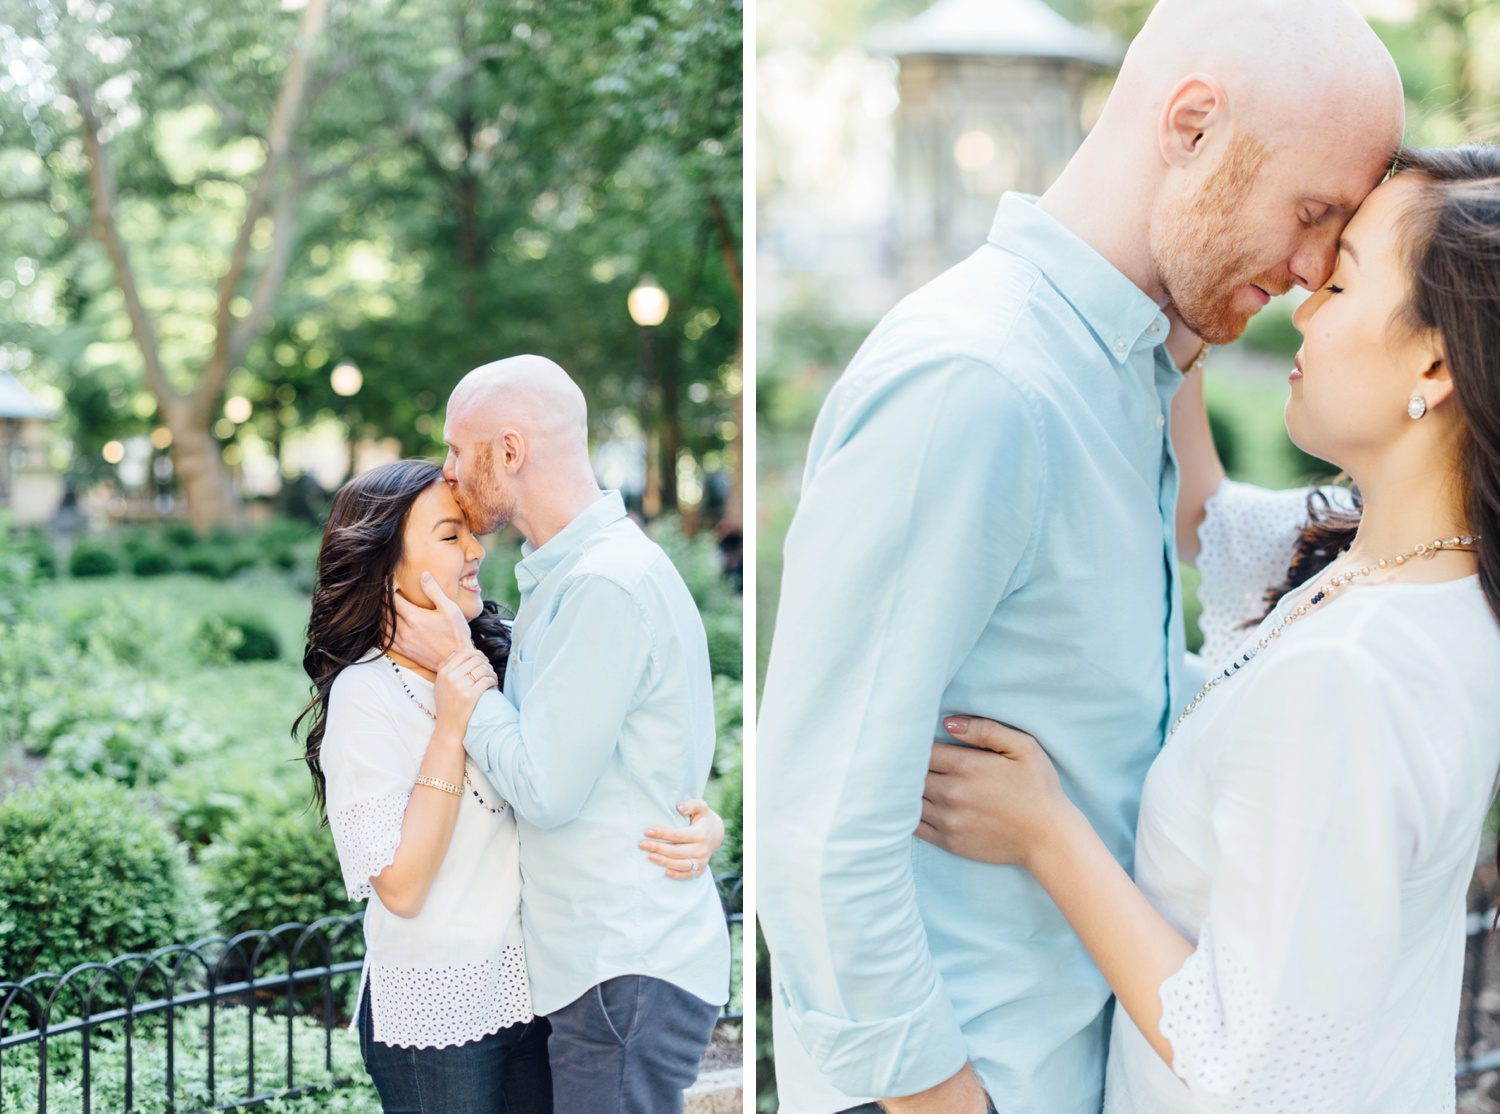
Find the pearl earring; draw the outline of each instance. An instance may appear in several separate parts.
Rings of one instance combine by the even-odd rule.
[[[1421,419],[1427,411],[1427,406],[1425,398],[1419,394],[1413,396],[1409,402],[1407,408],[1407,412],[1409,417],[1414,420]]]

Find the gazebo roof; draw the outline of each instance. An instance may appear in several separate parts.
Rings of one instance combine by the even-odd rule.
[[[0,371],[0,419],[37,419],[52,420],[57,416],[41,405],[9,371]]]
[[[877,53],[899,56],[920,55],[956,55],[1077,60],[1108,69],[1117,68],[1124,56],[1124,45],[1113,37],[1073,25],[1041,0],[940,0],[909,23],[872,35],[868,45]]]

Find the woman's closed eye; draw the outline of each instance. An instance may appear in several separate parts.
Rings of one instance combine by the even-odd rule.
[[[1339,294],[1343,292],[1343,287],[1331,284],[1324,288],[1331,294]]]

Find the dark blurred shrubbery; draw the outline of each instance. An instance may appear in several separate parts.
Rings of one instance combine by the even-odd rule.
[[[121,559],[116,547],[100,540],[89,538],[80,538],[74,545],[68,561],[68,573],[75,577],[107,576],[117,574],[121,568]]]

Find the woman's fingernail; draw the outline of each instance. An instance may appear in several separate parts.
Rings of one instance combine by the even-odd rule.
[[[959,735],[966,733],[969,728],[970,722],[967,717],[950,717],[944,720],[944,725],[950,734]]]

